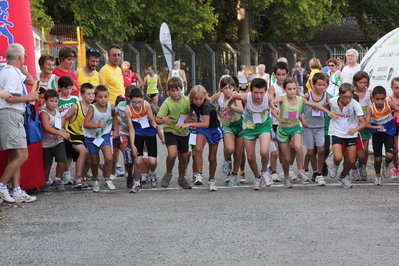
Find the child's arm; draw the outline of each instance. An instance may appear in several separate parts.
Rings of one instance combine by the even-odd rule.
[[[137,149],[134,144],[135,144],[135,132],[132,121],[131,116],[131,114],[129,108],[125,108],[124,112],[127,119],[129,132],[129,136],[131,144],[133,154],[136,158],[137,154]]]
[[[48,114],[45,112],[41,112],[40,115],[40,119],[42,126],[42,130],[48,133],[56,136],[60,136],[66,139],[68,139],[70,138],[70,134],[62,131],[63,130],[52,128],[49,122],[50,118]]]
[[[280,110],[280,109],[275,106],[276,103],[282,103],[284,101],[284,97],[282,96],[281,96],[277,98],[272,100],[269,100],[269,108],[277,114],[279,114]]]
[[[273,117],[277,119],[280,124],[281,122],[280,117],[277,113],[276,110],[271,110],[271,113]]]
[[[384,126],[382,125],[376,126],[372,126],[371,124],[371,120],[372,110],[371,106],[368,106],[367,110],[366,111],[366,129],[368,129],[372,130],[372,129],[376,130],[380,129],[384,129]]]
[[[234,102],[241,101],[245,103],[246,103],[247,99],[247,93],[237,93],[233,95],[232,96],[227,103],[223,109],[223,111],[226,111],[231,108],[231,107]]]
[[[243,108],[242,101],[238,100],[235,101],[236,105],[231,105],[230,108],[235,112],[241,114],[243,114]]]
[[[196,119],[195,114],[192,108],[190,107],[189,111],[188,112],[187,116],[184,122],[185,123],[196,122]]]
[[[180,124],[176,125],[177,127],[182,128],[194,127],[199,128],[208,128],[210,123],[210,115],[203,115],[203,120],[205,121],[197,122],[188,123]]]
[[[160,140],[162,144],[165,144],[165,140],[164,135],[162,131],[163,130],[158,130],[158,133],[157,133]]]
[[[303,114],[300,114],[299,117],[299,119],[304,127],[307,128],[308,128],[308,124],[306,120],[304,119]]]
[[[84,128],[88,129],[92,129],[104,127],[106,122],[105,120],[100,121],[98,124],[95,124],[90,122],[93,116],[94,112],[93,106],[90,106],[86,115],[83,125]]]
[[[155,120],[150,104],[146,101],[145,102],[145,107],[147,111],[148,117],[151,124],[155,129],[159,130],[159,127]]]
[[[348,133],[351,135],[355,134],[356,132],[361,130],[365,128],[366,126],[366,121],[364,117],[365,116],[360,116],[358,117],[359,121],[359,125],[358,127],[349,129]]]
[[[70,118],[77,114],[77,104],[76,104],[72,106],[68,111],[62,118],[62,128],[65,128],[65,122]]]
[[[392,109],[396,111],[397,112],[399,112],[399,106],[394,103],[395,102],[389,101],[388,102],[388,103],[391,108]]]
[[[311,108],[316,108],[326,113],[332,118],[337,119],[337,116],[330,111],[325,108],[321,105],[316,103],[309,102],[308,100],[304,99],[303,98],[303,103],[306,105],[313,107]]]
[[[216,93],[210,97],[210,102],[212,103],[216,101],[220,98],[221,92],[218,92]]]

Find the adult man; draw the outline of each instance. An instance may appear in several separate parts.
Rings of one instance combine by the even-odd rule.
[[[304,70],[301,66],[301,61],[298,60],[293,69],[293,78],[297,81],[300,93],[303,93],[303,78]]]
[[[98,66],[100,56],[101,56],[100,52],[96,49],[88,49],[86,52],[86,65],[82,67],[82,68],[75,71],[75,75],[77,79],[77,81],[79,85],[80,86],[85,83],[89,83],[93,85],[93,86],[102,85],[104,84],[101,76],[96,70],[97,64]]]
[[[5,99],[0,99],[0,150],[8,150],[9,154],[9,161],[0,179],[0,197],[7,202],[18,202],[18,203],[35,201],[37,197],[30,196],[20,188],[20,169],[29,157],[27,148],[26,133],[24,127],[24,115],[26,102],[38,100],[38,91],[33,91],[27,95],[26,89],[23,83],[29,85],[33,85],[35,81],[23,66],[25,59],[25,50],[22,45],[15,43],[8,46],[6,50],[6,57],[7,63],[0,72],[0,91],[7,90],[15,96]],[[10,180],[13,188],[13,195],[10,196],[7,186]]]
[[[122,54],[119,46],[115,44],[111,44],[108,50],[108,63],[101,68],[100,73],[102,77],[104,85],[108,87],[110,94],[108,101],[108,103],[115,104],[115,101],[118,95],[124,95],[125,91],[124,87],[124,83],[121,70],[119,66],[121,59]]]
[[[258,64],[258,73],[260,74],[256,75],[256,78],[261,78],[265,80],[267,84],[269,82],[270,76],[267,72],[266,74],[265,71],[266,68],[264,64],[260,64],[259,66]]]
[[[168,79],[169,80],[170,78],[175,76],[180,78],[181,79],[183,83],[182,94],[184,94],[186,89],[187,89],[187,82],[186,75],[184,70],[180,69],[180,61],[175,61],[174,64],[174,69],[171,71],[169,76]]]
[[[357,62],[358,56],[358,52],[354,49],[351,49],[347,50],[346,55],[347,64],[343,69],[340,76],[342,83],[348,83],[352,84],[353,80],[353,77],[355,73],[361,70],[361,66]]]

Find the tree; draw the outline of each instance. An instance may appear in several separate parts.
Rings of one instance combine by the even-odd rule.
[[[52,18],[48,15],[46,13],[47,9],[46,8],[43,4],[44,0],[31,0],[30,3],[31,12],[32,16],[32,22],[33,26],[38,28],[45,27],[50,27],[54,26],[54,22]]]
[[[215,25],[217,21],[217,15],[213,14],[213,9],[207,1],[199,0],[193,1],[177,0],[173,1],[161,0],[155,0],[151,2],[140,0],[104,0],[100,2],[92,0],[44,0],[48,13],[54,20],[56,24],[74,23],[84,28],[86,36],[90,37],[96,40],[111,40],[116,42],[131,41],[137,41],[154,42],[158,40],[159,36],[159,29],[162,22],[166,22],[171,30],[173,37],[173,41],[178,43],[191,42],[197,42],[203,40],[205,33],[213,31]]]

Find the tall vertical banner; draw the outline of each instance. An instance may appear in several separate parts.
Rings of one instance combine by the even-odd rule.
[[[27,57],[25,60],[25,66],[31,75],[35,77],[34,46],[32,30],[31,14],[30,9],[30,0],[0,0],[0,63],[6,63],[6,49],[9,44],[18,43],[24,46]],[[21,169],[21,187],[24,189],[41,187],[44,183],[44,171],[42,145],[41,143],[32,144],[28,146],[29,158]],[[0,174],[2,174],[8,162],[8,152],[3,150],[0,154]],[[31,91],[29,87],[27,91]]]
[[[160,41],[164,54],[164,55],[169,71],[172,71],[173,67],[173,60],[171,50],[172,52],[172,42],[171,38],[170,31],[167,24],[166,23],[162,23],[160,30]],[[168,49],[166,48],[167,46],[168,48]]]

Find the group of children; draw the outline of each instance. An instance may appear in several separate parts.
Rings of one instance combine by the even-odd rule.
[[[65,190],[61,177],[72,160],[76,161],[76,172],[73,187],[77,189],[88,187],[83,178],[90,167],[94,181],[92,187],[94,192],[100,192],[99,173],[100,158],[99,151],[103,152],[104,162],[102,166],[105,186],[112,191],[116,189],[111,178],[118,158],[119,150],[123,152],[128,189],[133,193],[139,192],[143,181],[148,181],[153,188],[159,184],[155,171],[157,166],[157,135],[167,148],[166,171],[161,181],[161,186],[167,188],[171,181],[173,168],[178,157],[178,184],[185,189],[192,189],[186,178],[190,157],[192,157],[193,185],[204,185],[203,162],[204,145],[209,144],[209,191],[216,191],[217,150],[220,140],[224,141],[222,172],[227,174],[226,181],[229,186],[235,186],[240,182],[246,182],[245,177],[238,172],[245,162],[245,155],[255,178],[253,188],[260,191],[263,186],[269,187],[276,181],[284,181],[285,188],[292,188],[292,179],[298,178],[305,184],[312,181],[321,186],[327,185],[324,178],[329,174],[332,179],[338,176],[339,183],[345,188],[352,188],[349,173],[357,180],[367,177],[368,140],[372,138],[374,154],[375,184],[381,186],[381,167],[383,177],[398,177],[397,152],[399,121],[395,112],[399,112],[399,77],[392,80],[393,95],[388,99],[384,87],[378,86],[372,91],[368,90],[368,74],[362,71],[355,74],[353,84],[345,83],[340,85],[338,95],[329,95],[326,91],[329,81],[329,76],[322,72],[314,74],[311,81],[312,90],[300,97],[296,81],[288,76],[288,65],[278,61],[273,68],[276,81],[270,88],[262,77],[253,79],[248,90],[238,90],[237,82],[230,76],[221,79],[219,92],[209,98],[206,89],[200,85],[193,86],[187,97],[181,93],[183,85],[181,79],[174,77],[167,82],[168,97],[158,109],[146,100],[141,89],[131,85],[126,87],[124,98],[121,94],[114,105],[108,102],[109,92],[105,85],[95,86],[85,82],[80,88],[81,100],[70,96],[72,80],[64,75],[58,81],[60,93],[51,89],[44,92],[40,116],[43,126],[43,144],[46,184],[41,190],[48,191],[52,182],[56,189]],[[53,158],[57,163],[55,180],[48,179]],[[278,155],[283,169],[283,180],[276,173]],[[333,162],[328,170],[326,160],[332,144]],[[293,175],[291,166],[296,158],[298,174]],[[148,179],[141,179],[144,162]],[[309,161],[315,174],[308,178]],[[382,147],[385,146],[386,160],[382,162]],[[259,150],[261,165],[259,170],[256,158]],[[338,167],[344,160],[342,172],[338,175]],[[394,169],[392,176],[389,165],[394,160]],[[303,145],[308,150],[304,156]],[[259,149],[255,146],[259,138]]]

